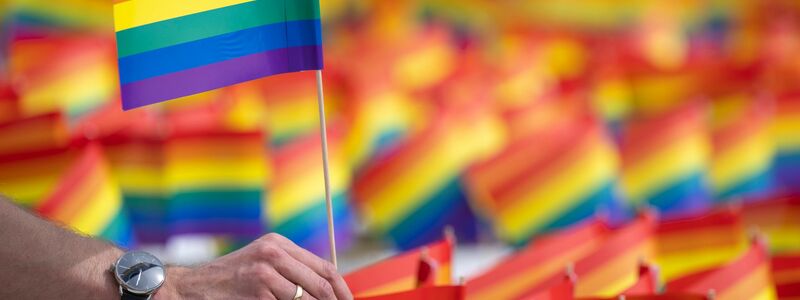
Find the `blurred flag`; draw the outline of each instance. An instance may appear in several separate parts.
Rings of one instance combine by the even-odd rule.
[[[558,274],[563,274],[569,264],[591,253],[603,243],[611,232],[604,223],[598,220],[592,220],[579,225],[550,234],[534,240],[531,244],[493,266],[486,271],[468,280],[465,285],[467,299],[516,299],[524,296],[537,298],[532,295],[547,294],[564,279]]]
[[[772,278],[775,284],[777,295],[779,299],[793,299],[800,298],[800,254],[794,253],[795,254],[780,255],[772,257],[771,262],[772,274]]]
[[[575,280],[577,280],[573,274],[566,274],[563,278],[561,282],[553,286],[549,287],[545,290],[531,295],[527,295],[517,299],[526,300],[569,300],[574,299]],[[566,272],[570,272],[569,270]]]
[[[0,154],[27,153],[31,153],[63,146],[67,144],[69,139],[67,122],[64,116],[57,112],[16,119],[0,123],[0,140],[4,141],[0,145]]]
[[[363,297],[357,297],[354,299],[363,300],[440,300],[464,300],[464,295],[463,286],[438,286],[434,287],[426,287],[418,288],[408,291],[387,294],[375,296]]]
[[[82,233],[104,238],[123,247],[131,247],[133,243],[133,236],[129,219],[123,205],[122,196],[119,188],[112,176],[100,146],[96,144],[89,144],[80,150],[80,155],[61,177],[54,190],[40,203],[35,207],[36,211],[44,217],[66,225]]]
[[[142,0],[133,0],[114,3],[114,20],[118,49],[121,90],[124,109],[129,109],[198,93],[275,74],[322,69],[321,29],[319,11],[319,2],[315,0],[261,0],[255,1],[235,0],[183,3],[166,3]]]
[[[270,194],[265,199],[265,214],[270,230],[285,236],[304,248],[320,256],[329,253],[327,222],[327,212],[324,187],[319,183],[323,173],[320,157],[321,149],[319,133],[311,132],[287,142],[271,151],[274,170],[274,178],[267,185]],[[347,249],[354,238],[356,229],[355,218],[348,203],[349,199],[348,188],[352,179],[341,149],[342,132],[335,127],[329,131],[329,161],[331,174],[331,190],[333,201],[333,210],[336,233],[337,249]]]
[[[6,196],[25,207],[35,207],[49,195],[60,181],[62,175],[78,156],[78,152],[65,146],[59,146],[40,150],[0,155],[0,190]]]
[[[619,295],[638,281],[639,277],[639,267],[642,261],[652,261],[654,257],[654,241],[655,217],[646,211],[632,222],[617,230],[598,248],[585,257],[577,261],[574,266],[574,271],[577,277],[576,296],[581,297],[609,297]]]
[[[796,195],[790,195],[788,196],[781,196],[771,197],[759,200],[749,201],[744,206],[742,210],[744,223],[747,228],[755,228],[767,236],[767,241],[771,250],[775,253],[783,253],[800,251],[800,217],[800,196]]]
[[[778,180],[782,188],[786,190],[796,192],[800,191],[800,133],[800,95],[800,91],[781,96],[777,99],[773,128],[776,150],[777,151],[774,163],[775,171]]]
[[[705,113],[700,105],[690,104],[668,112],[645,118],[633,119],[624,130],[621,144],[622,162],[622,186],[626,197],[631,204],[636,206],[651,205],[658,209],[660,214],[667,218],[699,212],[707,208],[710,204],[709,197],[705,182],[705,177],[710,149],[705,123]]]
[[[718,266],[734,259],[746,251],[748,243],[742,219],[738,210],[733,208],[723,209],[700,216],[679,219],[663,222],[658,225],[656,236],[657,262],[661,269],[664,280],[670,280],[709,268]]]
[[[262,220],[262,202],[266,172],[266,157],[263,149],[264,137],[260,131],[238,132],[218,128],[215,130],[179,131],[171,133],[164,146],[164,179],[169,197],[168,218],[171,234],[205,234],[226,235],[246,239],[258,238],[264,231]]]
[[[534,235],[571,225],[599,213],[619,213],[619,207],[615,181],[618,162],[613,144],[593,118],[585,117],[572,121],[540,128],[511,143],[508,147],[493,157],[470,168],[467,174],[467,181],[476,202],[476,206],[493,221],[496,233],[501,239],[516,245],[523,245]]]
[[[771,172],[774,148],[771,133],[771,106],[769,102],[763,99],[745,94],[734,94],[713,101],[711,127],[713,148],[709,176],[710,184],[718,201],[729,200],[733,197],[757,196],[771,192],[773,187],[773,176]]]
[[[639,268],[639,274],[638,281],[633,285],[625,290],[622,294],[626,296],[633,295],[645,295],[656,294],[660,292],[662,287],[659,278],[659,269],[654,265],[642,262]]]
[[[7,0],[7,22],[13,32],[14,38],[21,39],[47,37],[66,34],[72,32],[103,32],[112,26],[111,2],[103,0]]]
[[[368,230],[380,236],[386,237],[401,249],[409,249],[435,240],[446,226],[452,226],[460,240],[475,240],[477,236],[477,221],[467,202],[460,176],[469,164],[488,155],[501,145],[502,133],[499,123],[479,105],[470,104],[466,107],[442,109],[424,130],[408,138],[365,167],[355,180],[354,193],[356,205]]]
[[[771,276],[769,254],[765,244],[760,238],[756,238],[747,252],[735,260],[721,267],[698,272],[669,282],[666,289],[672,292],[683,292],[703,294],[713,291],[715,295],[714,299],[724,300],[737,299],[777,299]]]
[[[420,284],[420,267],[424,259],[432,267],[430,276],[433,280],[432,285],[445,286],[452,284],[452,260],[454,241],[450,236],[446,238],[411,251],[406,252],[352,272],[345,275],[344,278],[354,296],[359,297],[367,297],[409,291],[417,288]],[[432,282],[428,282],[425,286],[430,286]]]

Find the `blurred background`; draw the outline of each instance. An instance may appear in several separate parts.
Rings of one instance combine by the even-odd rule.
[[[453,231],[458,241],[454,268],[455,276],[469,276],[540,235],[593,218],[603,218],[613,226],[626,223],[644,207],[653,207],[662,221],[689,216],[800,191],[800,2],[789,0],[590,0],[586,1],[508,0],[322,0],[326,92],[337,243],[343,272],[440,239],[445,231]],[[227,253],[270,231],[279,233],[321,256],[328,257],[327,235],[314,73],[280,75],[126,112],[121,111],[111,0],[7,0],[0,2],[2,37],[0,88],[0,192],[44,216],[127,247],[148,249],[176,263],[197,263]],[[799,229],[772,239],[772,250],[800,249]]]

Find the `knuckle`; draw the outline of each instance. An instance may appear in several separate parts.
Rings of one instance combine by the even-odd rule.
[[[332,287],[330,283],[326,280],[322,279],[320,279],[317,284],[318,290],[318,295],[313,295],[317,297],[315,298],[322,299],[335,299]]]
[[[278,242],[282,241],[283,237],[280,235],[276,233],[268,233],[262,238],[266,241],[271,242]]]
[[[259,244],[256,250],[258,257],[264,259],[267,261],[272,262],[277,261],[282,255],[282,250],[276,246],[268,244]]]
[[[338,273],[336,267],[331,263],[327,261],[323,261],[322,264],[321,274],[320,275],[325,279],[329,281],[334,280],[337,276],[338,278]]]
[[[267,266],[263,265],[259,265],[254,268],[253,276],[262,284],[267,284],[272,283],[275,279],[275,275],[272,269]]]

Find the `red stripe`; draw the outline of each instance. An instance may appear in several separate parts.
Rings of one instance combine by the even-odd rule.
[[[623,136],[621,144],[621,155],[623,158],[623,167],[637,165],[640,161],[648,159],[654,152],[663,147],[685,137],[704,132],[705,128],[703,127],[704,121],[702,117],[701,111],[697,105],[689,105],[682,108],[648,119],[634,120],[630,126],[623,131]]]
[[[91,177],[96,170],[101,158],[101,152],[99,146],[91,143],[84,151],[82,155],[70,169],[65,174],[62,178],[58,186],[48,199],[41,203],[36,209],[42,216],[48,217],[52,216],[69,200],[83,201],[87,199],[73,199],[73,194],[84,186],[82,183],[86,178]]]
[[[595,270],[601,267],[618,256],[628,254],[628,250],[639,246],[648,241],[653,233],[654,225],[652,216],[640,216],[635,221],[620,229],[611,236],[607,240],[602,247],[587,257],[580,260],[575,266],[575,273],[580,277],[585,274],[589,274]]]
[[[421,300],[425,299],[448,300],[459,300],[464,299],[464,290],[462,286],[443,286],[439,287],[427,287],[415,289],[410,291],[402,292],[386,295],[370,297],[355,298],[359,300],[400,300],[417,299]]]
[[[695,217],[685,218],[662,222],[659,223],[656,230],[658,235],[667,234],[671,234],[689,232],[704,229],[729,229],[733,227],[741,226],[741,218],[737,210],[730,208],[725,208],[711,213]]]

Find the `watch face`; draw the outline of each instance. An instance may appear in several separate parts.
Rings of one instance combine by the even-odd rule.
[[[118,260],[114,268],[116,279],[123,287],[133,293],[140,294],[149,294],[158,288],[163,284],[165,277],[165,270],[162,262],[152,255],[148,253],[140,251],[133,251],[125,254]]]

